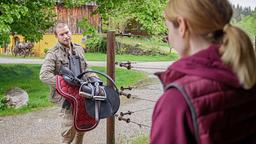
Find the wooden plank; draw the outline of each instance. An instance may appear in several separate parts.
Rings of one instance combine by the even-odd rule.
[[[70,29],[73,34],[81,34],[82,32],[80,28],[78,26],[78,22],[82,20],[85,16],[88,19],[91,24],[95,26],[95,28],[99,28],[98,27],[100,21],[99,18],[100,18],[99,14],[92,15],[93,11],[96,10],[97,7],[95,6],[89,6],[87,5],[79,7],[71,8],[66,8],[61,5],[57,5],[55,9],[57,14],[57,22],[63,22],[67,23],[70,28]],[[50,33],[53,33],[53,29],[51,27],[49,30]]]

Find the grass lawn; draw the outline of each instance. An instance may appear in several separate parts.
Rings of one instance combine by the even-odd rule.
[[[174,52],[173,52],[170,54],[165,56],[163,55],[148,56],[142,55],[141,56],[131,55],[126,54],[122,55],[116,55],[115,59],[119,62],[122,61],[142,61],[146,62],[163,61],[173,61],[178,59],[178,55]],[[86,59],[90,61],[105,61],[107,57],[106,54],[100,53],[86,53],[85,56]]]
[[[133,138],[132,142],[130,143],[133,144],[149,144],[149,136],[144,135],[140,135],[137,137]]]
[[[1,64],[0,67],[0,103],[0,116],[19,114],[41,109],[47,107],[53,106],[53,104],[48,101],[49,88],[39,80],[39,75],[40,65],[36,65],[14,64]],[[3,103],[3,97],[5,93],[13,87],[19,87],[25,90],[26,90],[29,95],[29,101],[28,105],[22,108],[18,109],[6,108],[6,107]],[[145,74],[141,72],[122,69],[117,69],[116,72],[116,83],[118,87],[123,86],[133,85],[137,83],[141,80],[146,79],[146,75]],[[106,68],[100,67],[91,67],[91,69],[100,71],[104,72]]]

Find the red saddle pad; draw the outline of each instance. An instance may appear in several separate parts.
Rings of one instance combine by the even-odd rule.
[[[98,122],[92,117],[87,113],[85,105],[86,103],[85,104],[86,99],[83,97],[79,95],[79,88],[80,87],[71,85],[64,80],[63,77],[58,75],[56,79],[56,86],[57,92],[61,95],[69,102],[70,102],[72,107],[73,107],[72,111],[74,120],[74,125],[77,130],[78,131],[82,132],[91,130],[97,126]]]

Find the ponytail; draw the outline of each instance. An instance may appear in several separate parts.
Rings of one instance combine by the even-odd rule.
[[[255,85],[256,81],[256,73],[255,75],[256,67],[256,57],[255,50],[253,46],[252,42],[246,33],[239,28],[237,27],[232,26],[228,23],[224,28],[224,30],[223,30],[225,34],[223,38],[222,44],[220,50],[221,55],[222,53],[222,59],[224,63],[231,66],[233,70],[236,74],[243,88],[248,89],[252,88]]]

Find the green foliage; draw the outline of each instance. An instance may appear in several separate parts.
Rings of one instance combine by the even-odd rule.
[[[79,28],[80,27],[82,31],[83,29],[83,34],[86,39],[85,43],[84,44],[86,45],[87,51],[92,52],[98,52],[105,53],[106,51],[106,39],[102,36],[98,34],[96,28],[91,24],[89,22],[87,18],[83,18],[78,24]]]
[[[248,33],[251,38],[254,38],[256,35],[256,10],[252,15],[244,17],[241,21],[235,24],[236,25]]]
[[[16,20],[11,24],[12,30],[12,32],[15,32],[24,36],[26,40],[36,42],[40,40],[45,32],[47,30],[52,26],[55,21],[55,17],[56,15],[53,10],[54,6],[54,4],[52,0],[42,0],[38,1],[30,0],[26,0],[23,4],[28,10],[27,14]]]
[[[27,14],[28,10],[28,8],[23,5],[20,5],[20,2],[15,1],[11,0],[13,1],[2,1],[0,5],[0,33],[9,33],[11,30],[10,24],[11,24],[16,20],[14,19],[19,19],[23,16]]]
[[[86,36],[93,37],[97,35],[97,31],[95,27],[91,24],[90,23],[86,17],[85,17],[80,21],[78,22],[78,26],[80,27],[83,32],[83,35]]]
[[[140,0],[142,1],[138,1],[135,5],[133,5],[131,14],[133,12],[136,19],[149,34],[154,35],[164,34],[167,31],[164,25],[164,19],[162,15],[166,2],[165,0]]]
[[[91,2],[91,0],[57,0],[58,5],[59,4],[62,4],[66,7],[68,8],[77,7],[84,5]]]
[[[55,17],[53,6],[54,8],[54,1],[50,0],[40,0],[36,1],[32,0],[25,0],[27,1],[21,0],[8,0],[10,1],[5,0],[1,1],[0,10],[0,41],[5,41],[7,40],[3,38],[3,34],[7,35],[12,34],[19,34],[24,36],[26,40],[34,42],[35,41],[39,41],[42,37],[44,32],[50,28],[53,25],[54,21],[54,15]]]
[[[44,54],[46,54],[48,52],[49,48],[44,48]]]
[[[8,33],[0,33],[0,47],[4,48],[5,46],[3,45],[10,43],[10,38]]]
[[[87,39],[86,44],[87,51],[90,52],[105,53],[106,53],[106,38],[103,37],[99,35],[94,35],[96,36]]]
[[[0,100],[0,110],[5,110],[7,108],[7,104],[5,103],[7,103],[7,99],[5,97],[1,97]]]
[[[115,30],[119,33],[124,31],[125,28],[128,21],[134,19],[134,15],[132,14],[131,13],[131,2],[133,1],[122,1],[122,2],[114,0],[109,2],[107,1],[102,0],[98,0],[97,2],[99,5],[97,12],[99,12],[101,16],[103,21],[102,20],[103,25],[102,26],[104,31],[109,30]]]
[[[27,8],[23,6],[18,4],[17,2],[13,2],[13,3],[10,1],[3,1],[5,2],[1,2],[0,7],[0,47],[3,47],[4,42],[5,43],[9,43],[10,41],[9,35],[12,29],[10,25],[11,24],[17,19],[21,18],[22,16],[26,15],[26,14],[28,10]]]
[[[113,2],[110,4],[105,1],[101,3],[100,7],[99,8],[100,13],[105,21],[107,22],[102,23],[107,25],[108,29],[117,29],[117,31],[119,31],[123,32],[124,29],[129,21],[133,19],[138,22],[141,26],[141,29],[152,35],[157,35],[162,34],[166,32],[162,15],[166,0],[128,0],[130,1],[117,2]]]

